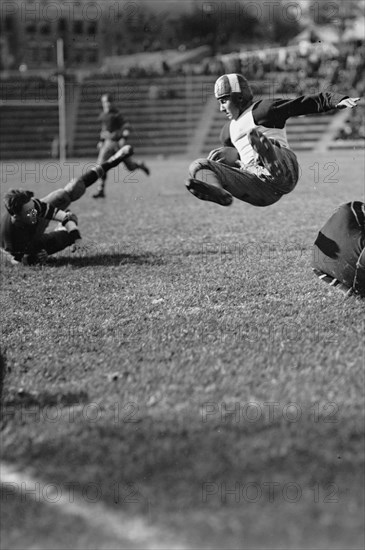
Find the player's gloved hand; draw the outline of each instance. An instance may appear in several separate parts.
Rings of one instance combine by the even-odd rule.
[[[62,221],[62,225],[65,226],[68,222],[72,221],[73,222],[77,225],[78,224],[78,220],[77,216],[73,213],[69,211],[67,211]]]
[[[46,250],[45,249],[41,249],[35,256],[36,262],[43,265],[44,264],[45,264],[48,258],[48,254]]]
[[[103,145],[103,141],[98,141],[97,146],[96,144],[96,148],[99,152],[100,150],[101,149]]]
[[[237,162],[239,158],[238,150],[233,147],[222,147],[213,150],[210,152],[207,158],[213,161],[231,166],[237,167]]]
[[[355,107],[360,99],[361,98],[345,98],[336,105],[337,110],[338,109],[351,108]]]

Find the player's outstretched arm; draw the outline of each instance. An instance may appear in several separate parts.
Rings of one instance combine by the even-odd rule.
[[[361,98],[346,98],[342,100],[336,105],[337,110],[338,109],[351,108],[356,107],[360,99]]]

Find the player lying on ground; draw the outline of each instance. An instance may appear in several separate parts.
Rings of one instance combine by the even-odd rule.
[[[123,117],[119,111],[115,106],[111,94],[103,94],[101,98],[102,108],[103,109],[99,117],[102,124],[99,141],[97,146],[99,153],[97,163],[102,164],[118,151],[120,147],[127,144],[131,130],[131,126]],[[124,164],[129,171],[133,171],[139,169],[149,175],[150,171],[144,162],[138,162],[130,157],[125,159]],[[106,174],[101,177],[96,193],[93,196],[93,198],[105,198]]]
[[[338,286],[348,294],[355,293],[365,298],[365,203],[354,201],[339,206],[320,231],[314,244],[313,251],[312,266],[314,271],[320,278],[334,286]]]
[[[125,145],[117,153],[104,163],[93,168],[80,177],[72,180],[63,188],[52,192],[40,200],[33,197],[33,192],[20,189],[11,189],[5,196],[4,200],[7,211],[2,221],[1,230],[1,246],[4,257],[14,265],[21,263],[25,264],[44,263],[48,256],[71,246],[73,252],[83,247],[76,216],[69,211],[65,211],[71,203],[77,200],[84,194],[86,189],[102,177],[111,169],[117,166],[133,154],[131,145]],[[61,222],[63,229],[44,233],[51,219]]]
[[[287,119],[294,116],[325,112],[336,108],[355,107],[359,99],[333,93],[322,93],[290,99],[265,99],[254,102],[252,91],[246,79],[241,74],[229,74],[221,76],[216,82],[214,90],[215,96],[220,103],[220,110],[224,112],[229,120],[223,128],[221,134],[222,147],[212,150],[208,157],[195,160],[189,167],[189,178],[186,184],[188,190],[199,199],[214,202],[227,207],[232,203],[233,197],[256,206],[268,206],[278,201],[283,195],[291,192],[297,184],[299,173],[297,157],[289,147],[285,127]]]

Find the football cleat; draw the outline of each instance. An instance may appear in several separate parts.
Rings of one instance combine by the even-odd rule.
[[[105,193],[103,189],[101,189],[96,192],[96,193],[91,196],[96,199],[99,198],[105,198]]]
[[[139,168],[143,171],[144,171],[147,176],[151,175],[150,174],[150,170],[144,162],[142,162],[139,164]]]
[[[187,179],[186,186],[188,191],[201,200],[204,200],[214,202],[223,206],[228,206],[232,204],[233,198],[231,194],[227,191],[216,186],[205,183],[200,180],[193,178]]]
[[[284,172],[282,167],[276,155],[272,142],[263,134],[259,130],[255,129],[251,129],[248,135],[248,139],[250,144],[254,150],[258,155],[261,162],[264,166],[270,173],[275,179],[284,177]]]
[[[332,276],[325,273],[315,268],[311,268],[316,276],[321,280],[329,284],[329,286],[333,287],[337,289],[347,296],[349,296],[353,294],[353,289],[344,283],[340,281]]]

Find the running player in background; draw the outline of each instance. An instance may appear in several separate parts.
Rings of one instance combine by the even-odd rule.
[[[98,164],[102,164],[118,151],[119,148],[127,144],[131,130],[131,126],[123,117],[119,111],[115,106],[111,94],[104,94],[101,96],[102,110],[99,119],[102,125],[98,144],[99,154],[97,161]],[[123,162],[130,172],[138,169],[142,170],[147,175],[151,174],[149,168],[142,162],[136,162],[130,157]],[[100,182],[98,186],[97,191],[92,198],[105,198],[106,175],[100,178]]]
[[[333,286],[337,286],[349,295],[355,293],[365,298],[365,204],[359,201],[352,202],[340,205],[319,232],[313,247],[312,268],[318,277]]]
[[[268,206],[278,201],[283,195],[291,192],[296,186],[299,175],[298,159],[289,146],[286,134],[286,121],[290,117],[322,112],[356,106],[359,98],[350,98],[346,95],[333,93],[322,93],[290,99],[266,99],[254,101],[252,91],[246,79],[240,74],[233,73],[221,76],[215,83],[214,94],[220,105],[220,110],[224,112],[229,120],[223,128],[221,134],[222,147],[215,149],[209,153],[208,157],[195,160],[189,167],[189,178],[186,184],[188,190],[199,199],[214,202],[227,207],[233,202],[233,197],[256,206]]]
[[[111,169],[126,161],[133,153],[131,145],[125,145],[117,153],[102,164],[93,168],[80,177],[72,180],[63,188],[52,192],[41,200],[35,198],[32,191],[20,189],[11,189],[5,195],[4,201],[7,212],[4,217],[1,224],[1,253],[4,259],[13,265],[22,263],[26,265],[30,264],[45,263],[49,255],[53,254],[71,246],[71,252],[84,249],[77,223],[77,217],[69,211],[65,211],[71,203],[79,199],[85,193],[86,189],[102,177]],[[61,230],[57,230],[46,233],[46,229],[51,219],[61,223]]]

